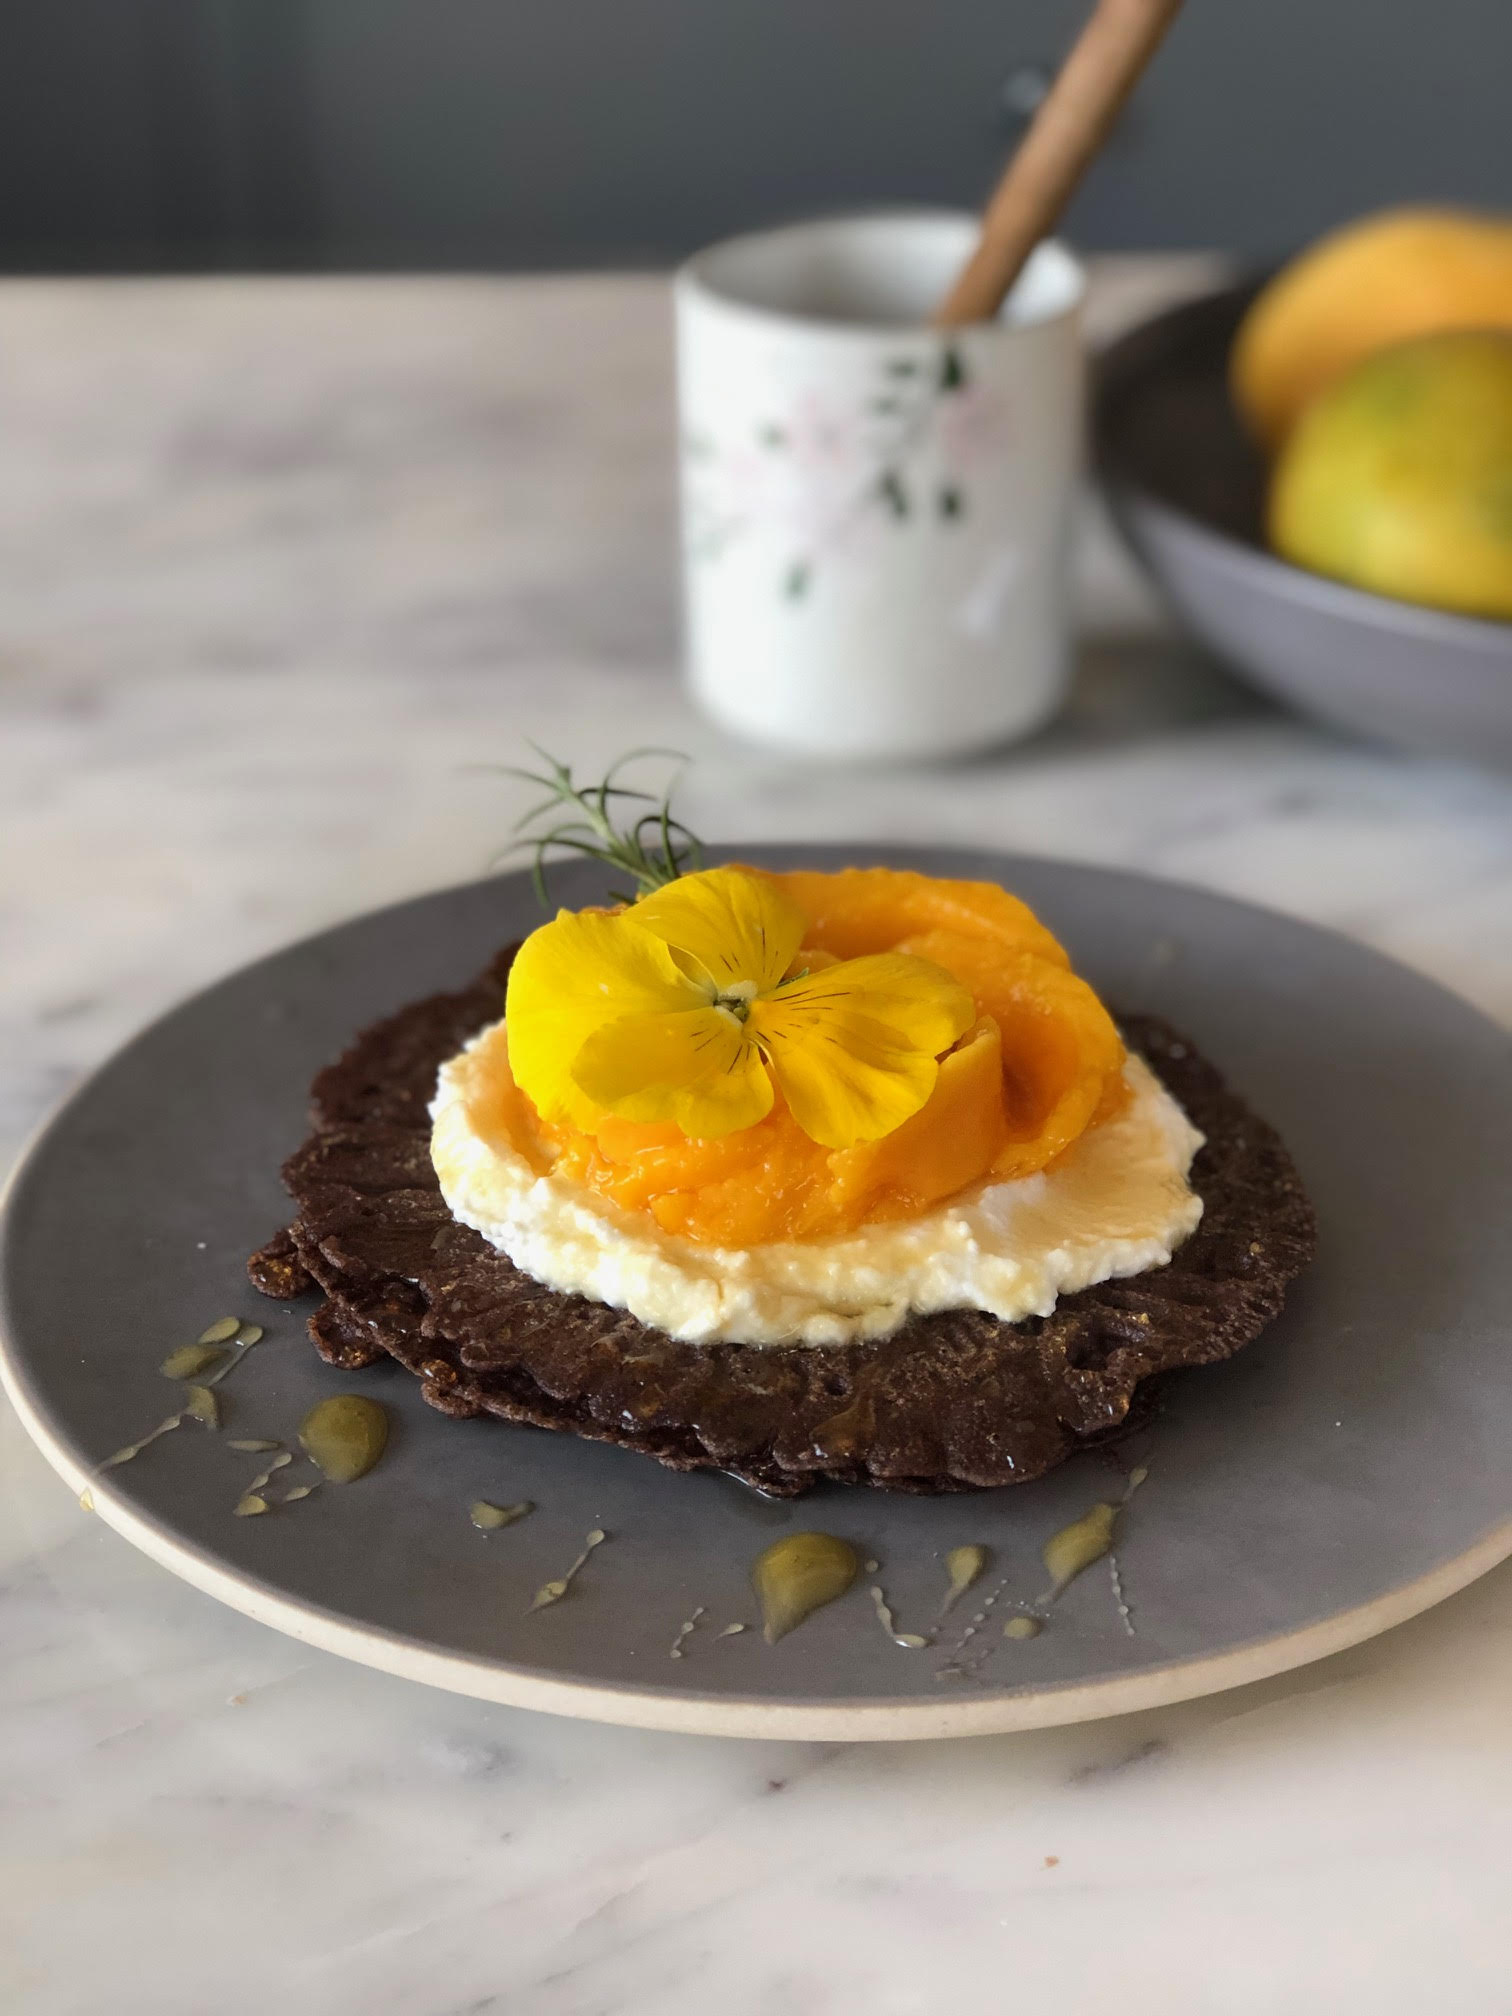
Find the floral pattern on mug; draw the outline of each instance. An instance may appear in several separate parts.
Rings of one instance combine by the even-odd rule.
[[[786,410],[759,423],[752,438],[725,445],[694,429],[683,440],[688,550],[693,561],[712,562],[755,525],[777,526],[792,545],[792,556],[775,587],[788,599],[799,602],[809,594],[820,566],[839,557],[871,554],[888,531],[932,521],[948,525],[969,512],[971,473],[1005,452],[1012,430],[1001,397],[974,381],[958,343],[948,342],[932,354],[901,354],[885,360],[853,397],[843,402],[803,387]]]

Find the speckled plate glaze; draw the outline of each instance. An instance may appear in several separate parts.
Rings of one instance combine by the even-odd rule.
[[[335,1374],[304,1340],[302,1309],[264,1302],[245,1285],[244,1258],[283,1218],[279,1160],[301,1136],[307,1080],[363,1024],[420,994],[459,983],[540,915],[524,876],[465,886],[360,919],[245,969],[171,1013],[120,1053],[52,1120],[15,1173],[6,1208],[0,1282],[4,1381],[30,1431],[61,1474],[125,1537],[206,1592],[302,1639],[405,1676],[506,1703],[644,1726],[780,1738],[890,1739],[1013,1730],[1149,1707],[1267,1676],[1358,1642],[1439,1601],[1512,1552],[1512,1244],[1512,1054],[1506,1034],[1436,986],[1338,937],[1197,891],[1086,867],[958,852],[819,847],[733,850],[776,865],[872,860],[1003,881],[1038,908],[1107,997],[1178,1022],[1288,1141],[1319,1212],[1320,1256],[1272,1330],[1231,1364],[1179,1376],[1133,1453],[1150,1474],[1124,1514],[1117,1558],[1127,1623],[1104,1562],[1070,1585],[1039,1638],[1007,1642],[996,1620],[1044,1587],[1040,1549],[1051,1534],[1118,1489],[1106,1458],[1083,1456],[1032,1486],[933,1500],[833,1489],[777,1505],[720,1476],[677,1476],[634,1454],[527,1429],[443,1419],[396,1367]],[[228,1436],[291,1439],[313,1400],[344,1389],[380,1397],[394,1422],[389,1451],[370,1476],[254,1519],[230,1515],[259,1458],[229,1451]],[[748,1575],[752,1558],[781,1533],[817,1527],[844,1536],[881,1568],[773,1648],[761,1641]],[[267,1325],[268,1337],[224,1384],[224,1434],[188,1425],[102,1476],[97,1463],[172,1411],[159,1360],[228,1311]],[[865,1585],[882,1585],[902,1631],[930,1630],[945,1586],[940,1556],[964,1542],[991,1548],[994,1564],[929,1650],[899,1648],[880,1627]],[[536,1588],[567,1570],[592,1527],[607,1532],[563,1602],[527,1615]],[[533,1499],[536,1512],[495,1534],[473,1530],[468,1506]],[[974,1615],[990,1655],[968,1679],[942,1674]],[[558,878],[562,901],[592,900],[595,877],[573,869]],[[699,1605],[703,1613],[674,1663],[672,1640]]]

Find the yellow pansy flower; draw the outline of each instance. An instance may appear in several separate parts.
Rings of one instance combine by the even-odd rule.
[[[526,939],[510,970],[505,1020],[512,1074],[545,1119],[590,1128],[605,1112],[633,1121],[675,1124],[694,1138],[716,1138],[756,1124],[771,1110],[777,1086],[802,1130],[825,1147],[841,1149],[886,1136],[926,1105],[936,1083],[939,1059],[975,1020],[973,998],[947,971],[926,960],[892,952],[843,960],[788,978],[806,931],[805,916],[771,880],[745,870],[721,868],[680,877],[620,912],[562,912]]]

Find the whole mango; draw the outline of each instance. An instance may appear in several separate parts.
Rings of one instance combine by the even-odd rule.
[[[1255,438],[1270,452],[1278,448],[1310,400],[1368,354],[1411,337],[1451,328],[1512,328],[1512,219],[1451,209],[1419,208],[1382,212],[1330,234],[1289,264],[1256,298],[1238,332],[1231,357],[1230,383],[1236,405]]]
[[[1269,533],[1276,551],[1299,565],[1387,596],[1476,615],[1512,620],[1512,331],[1450,331],[1409,341],[1369,356],[1315,399],[1291,433],[1274,468],[1269,501]]]

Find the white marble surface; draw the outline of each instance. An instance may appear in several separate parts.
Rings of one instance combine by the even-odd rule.
[[[1274,713],[1173,645],[1089,518],[1082,593],[1089,637],[1072,713],[1035,745],[950,771],[828,774],[732,747],[689,717],[675,682],[666,293],[654,280],[28,283],[0,286],[0,1013],[0,1153],[116,1041],[177,996],[275,944],[361,908],[479,872],[517,807],[514,789],[467,766],[512,759],[527,734],[592,766],[630,741],[676,742],[698,757],[685,809],[710,838],[911,836],[1038,849],[1189,878],[1337,926],[1424,968],[1512,1023],[1512,781],[1353,747]],[[1512,1566],[1387,1638],[1296,1675],[1201,1703],[1080,1729],[954,1745],[832,1748],[683,1740],[559,1722],[426,1692],[287,1642],[171,1580],[76,1507],[6,1414],[0,1426],[0,2007],[34,2016],[250,2016],[256,2011],[647,2016],[1026,2008],[1141,2016],[1494,2011],[1509,2006],[1512,1827]],[[1099,276],[1102,326],[1201,271],[1135,263]]]

